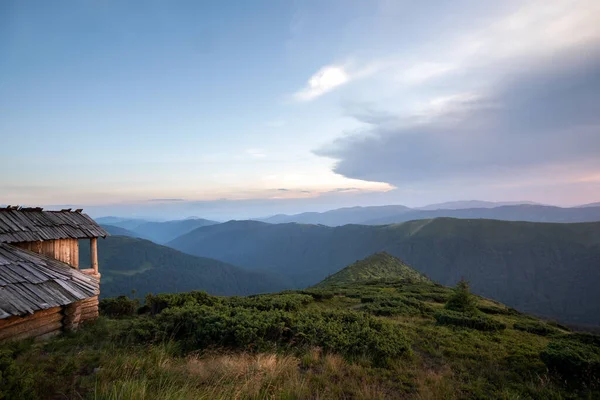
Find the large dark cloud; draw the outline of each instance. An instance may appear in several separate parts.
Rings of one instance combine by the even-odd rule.
[[[523,65],[497,81],[495,86],[479,96],[454,100],[441,114],[419,121],[402,117],[391,118],[389,114],[376,111],[369,105],[361,109],[355,105],[347,111],[369,127],[365,132],[344,137],[314,153],[339,160],[334,171],[348,177],[373,181],[382,181],[397,185],[415,182],[429,182],[453,179],[484,180],[515,177],[522,173],[549,166],[585,164],[590,168],[600,168],[600,53],[578,48],[577,52],[563,53],[536,65]]]

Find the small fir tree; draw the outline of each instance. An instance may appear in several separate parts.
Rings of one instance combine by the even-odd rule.
[[[462,278],[457,284],[453,294],[451,295],[446,304],[445,307],[447,309],[459,312],[470,313],[477,313],[476,299],[470,292],[469,283]]]

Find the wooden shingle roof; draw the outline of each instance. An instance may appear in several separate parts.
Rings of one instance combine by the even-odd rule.
[[[97,237],[105,237],[109,234],[87,215],[78,210],[45,211],[40,208],[29,208],[8,207],[0,209],[0,243],[6,243],[27,242],[60,239],[81,239]]]
[[[31,314],[37,311],[65,305],[94,296],[99,294],[99,280],[83,273],[60,261],[0,242],[0,319],[21,315]]]

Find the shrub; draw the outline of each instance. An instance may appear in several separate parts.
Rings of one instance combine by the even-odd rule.
[[[524,322],[518,322],[514,324],[514,329],[531,333],[536,334],[541,336],[545,336],[560,332],[556,329],[544,323],[536,321],[526,321]]]
[[[309,290],[299,291],[300,294],[304,294],[312,296],[314,300],[319,301],[332,299],[335,295],[335,293],[331,291],[328,291],[316,289],[313,289]]]
[[[306,294],[286,293],[288,294],[268,295],[258,295],[250,297],[232,297],[228,298],[224,301],[227,305],[235,307],[253,308],[261,311],[272,310],[296,311],[302,306],[308,304],[314,300],[312,296]]]
[[[366,296],[361,298],[361,302],[366,303],[362,309],[371,314],[381,316],[406,315],[410,315],[414,316],[419,315],[429,315],[433,314],[433,310],[425,303],[411,298],[399,297],[373,296]]]
[[[511,313],[510,309],[492,306],[479,306],[478,309],[482,312],[486,314],[495,315],[510,315]]]
[[[112,298],[102,299],[99,304],[100,313],[109,317],[116,318],[131,316],[135,315],[138,308],[139,308],[140,304],[137,299],[130,299],[125,296],[120,296],[116,298]]]
[[[477,311],[476,300],[470,292],[469,286],[468,282],[463,279],[461,279],[458,283],[453,293],[448,300],[445,306],[446,309],[449,310],[466,313],[476,313]]]
[[[188,305],[184,307],[170,308],[166,309],[152,320],[147,319],[131,329],[132,333],[137,331],[139,340],[161,340],[174,339],[180,343],[184,351],[190,351],[212,347],[223,347],[247,350],[269,350],[277,346],[299,345],[318,346],[326,350],[342,353],[349,357],[363,355],[369,357],[376,363],[382,363],[391,358],[410,353],[409,343],[397,327],[386,321],[380,321],[368,315],[355,312],[288,312],[276,309],[262,310],[221,305],[213,307]]]
[[[551,341],[546,348],[541,352],[540,357],[550,371],[560,374],[565,380],[572,380],[576,382],[584,382],[597,386],[600,380],[600,347],[590,343],[585,343],[568,338]]]
[[[167,308],[176,307],[181,307],[185,305],[213,305],[219,303],[219,298],[208,294],[202,291],[192,291],[192,292],[172,294],[160,294],[156,295],[148,294],[146,297],[146,305],[149,309],[151,315],[155,315],[158,314]]]
[[[437,312],[434,316],[438,324],[443,325],[449,325],[460,326],[485,331],[493,331],[502,330],[506,328],[505,324],[484,315],[477,315],[465,313],[461,313],[449,310],[442,310]]]

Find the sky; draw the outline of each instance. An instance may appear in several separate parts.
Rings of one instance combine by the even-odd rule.
[[[416,206],[453,200],[528,201],[567,206],[600,201],[600,23],[599,0],[410,1],[396,0],[144,1],[4,1],[0,2],[0,176],[0,204],[86,207],[93,214],[186,216],[247,218],[284,212],[319,211],[343,206],[397,204]]]

